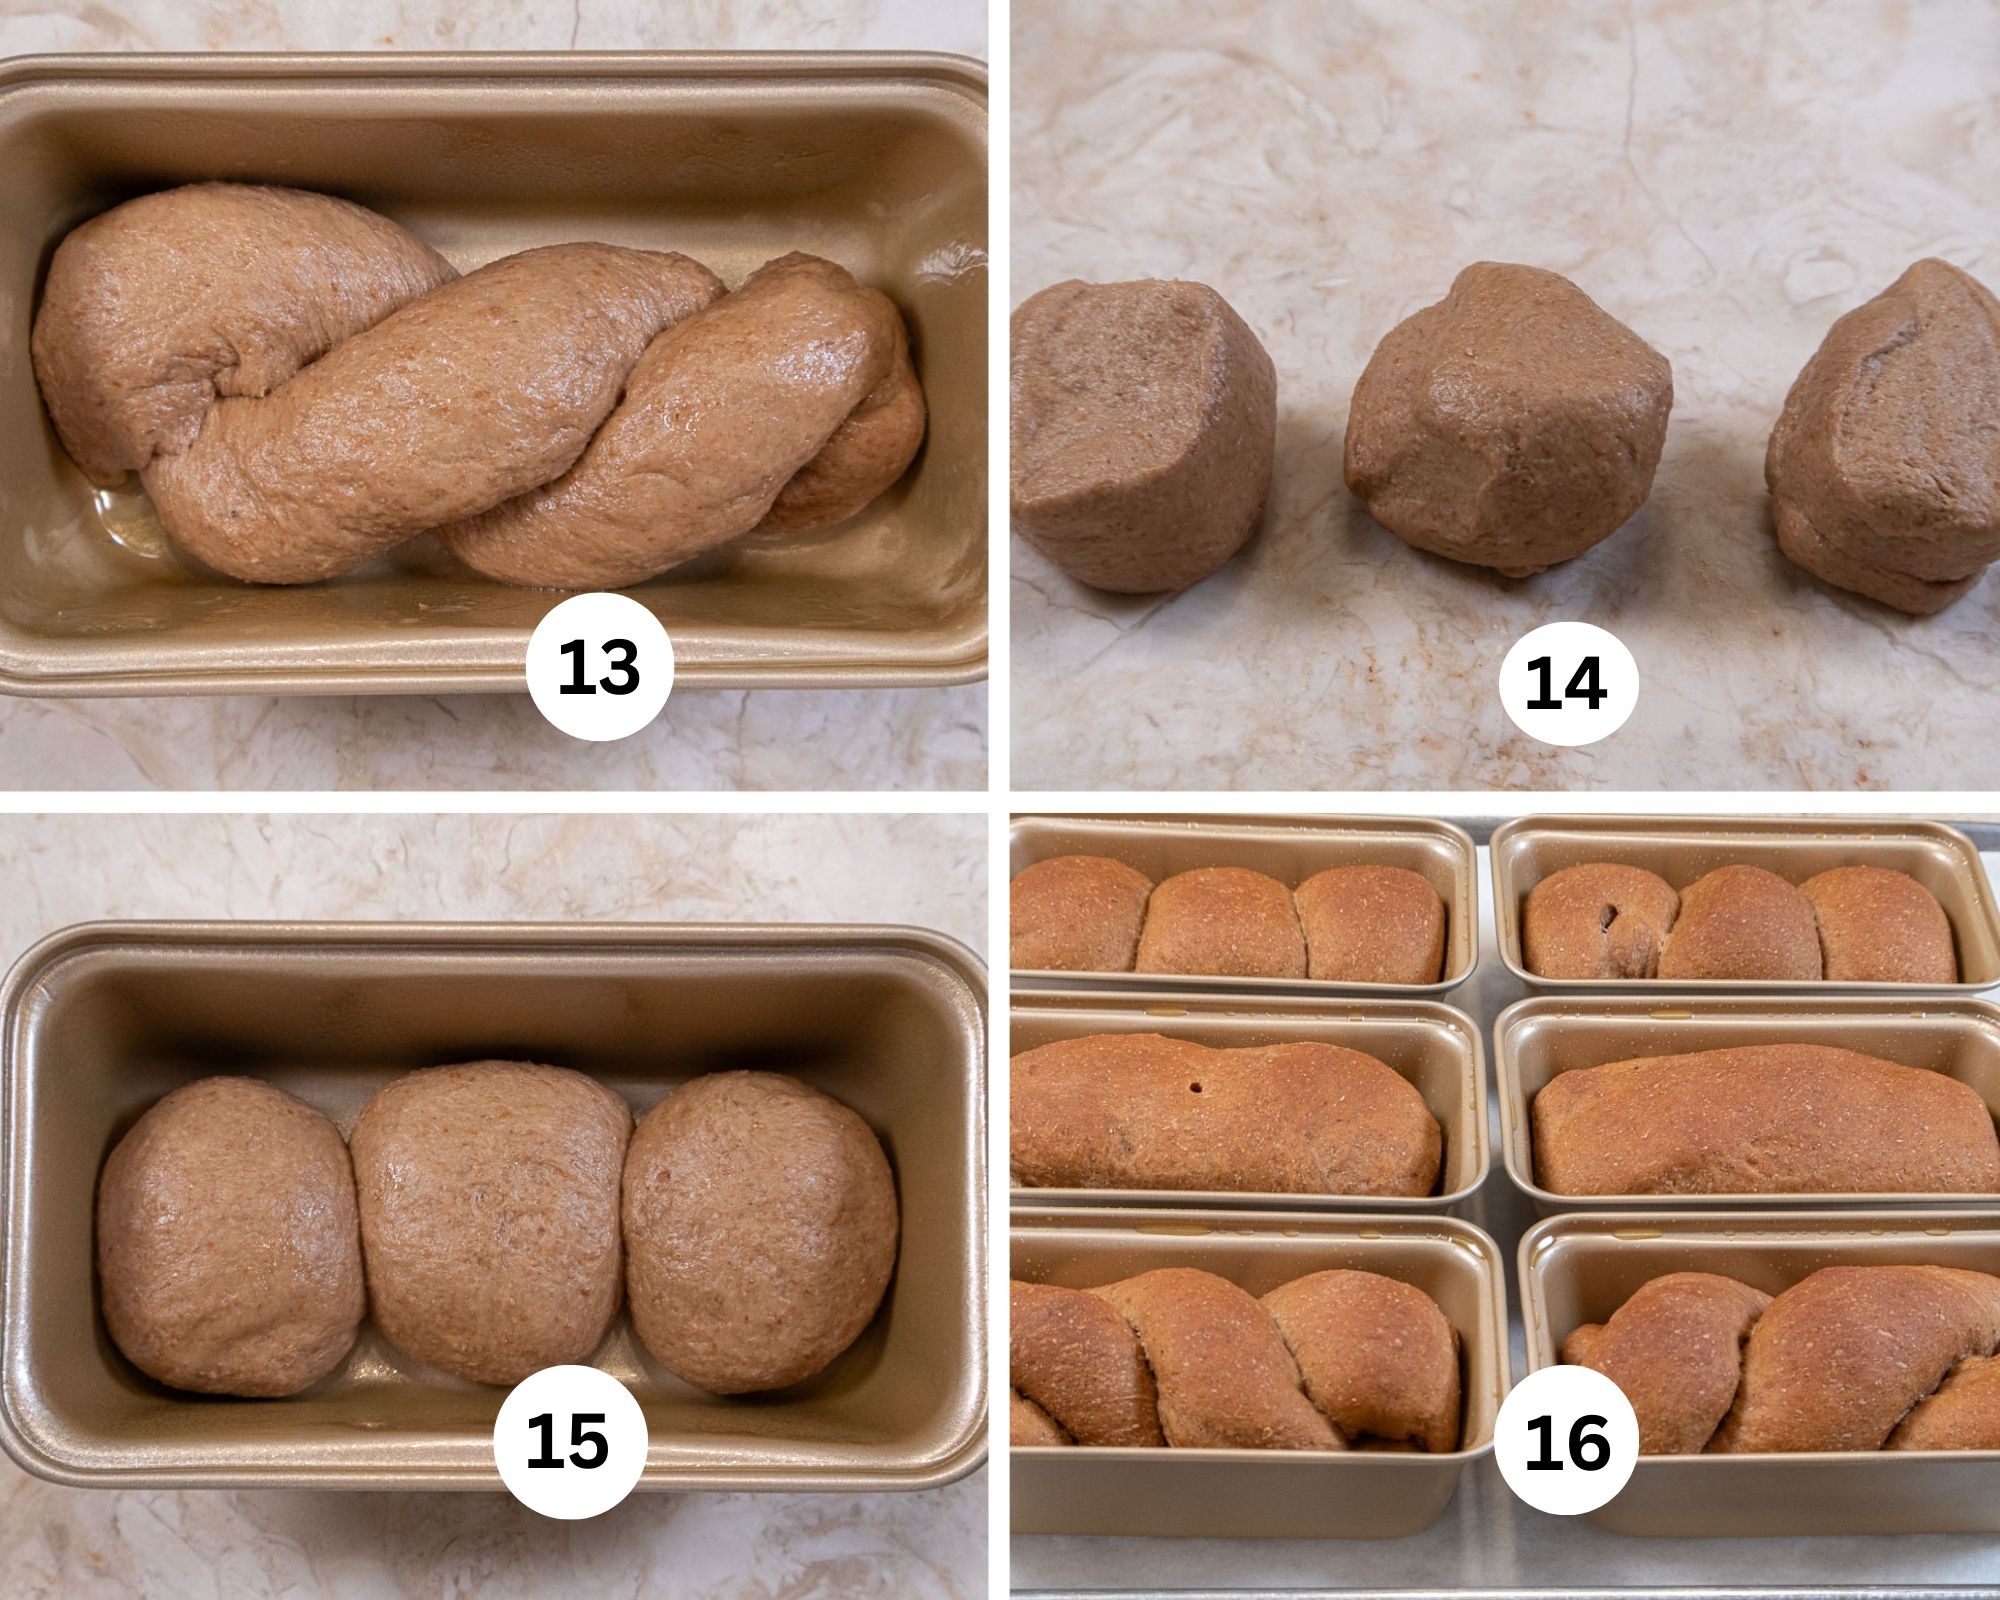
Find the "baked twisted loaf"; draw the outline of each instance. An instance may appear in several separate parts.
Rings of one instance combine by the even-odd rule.
[[[1016,1281],[1012,1284],[1010,1433],[1012,1444],[1333,1450],[1375,1446],[1442,1452],[1456,1448],[1460,1424],[1459,1336],[1434,1301],[1412,1285],[1365,1271],[1332,1270],[1309,1274],[1257,1298],[1225,1278],[1197,1269],[1170,1266],[1089,1291]]]
[[[2000,1449],[2000,1277],[1951,1267],[1833,1266],[1815,1272],[1774,1297],[1725,1276],[1698,1272],[1668,1274],[1644,1285],[1604,1323],[1578,1327],[1563,1344],[1562,1360],[1601,1371],[1620,1385],[1638,1413],[1642,1454]]]
[[[702,264],[674,254],[582,242],[528,250],[460,275],[441,257],[390,221],[332,197],[263,186],[203,183],[139,198],[81,225],[57,248],[34,325],[32,352],[45,403],[65,448],[94,482],[110,486],[137,470],[173,541],[217,569],[250,582],[303,583],[337,576],[431,530],[470,567],[505,582],[555,587],[617,587],[640,581],[755,529],[801,533],[850,518],[906,471],[923,437],[924,408],[897,308],[833,263],[797,254],[769,263],[732,294]]]

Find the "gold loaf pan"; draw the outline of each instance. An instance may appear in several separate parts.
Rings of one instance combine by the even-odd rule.
[[[892,927],[488,924],[105,923],[80,926],[48,937],[19,960],[0,995],[5,1031],[4,1323],[0,1323],[0,1444],[29,1472],[71,1485],[498,1490],[490,1433],[505,1390],[447,1378],[396,1352],[367,1327],[344,1366],[303,1395],[282,1401],[224,1400],[175,1393],[138,1373],[110,1344],[97,1305],[91,1228],[96,1177],[110,1148],[144,1109],[182,1082],[217,1072],[257,1075],[309,1101],[346,1129],[373,1091],[411,1068],[486,1057],[529,1059],[592,1073],[642,1113],[676,1085],[709,1070],[749,1067],[792,1073],[858,1110],[882,1140],[896,1174],[903,1221],[899,1260],[882,1309],[855,1345],[815,1380],[750,1404],[706,1395],[652,1364],[621,1314],[593,1361],[633,1389],[652,1436],[641,1489],[907,1489],[947,1483],[983,1460],[985,1442],[984,975],[975,957],[941,935]]]
[[[1447,822],[1395,816],[1108,816],[1016,815],[1010,829],[1010,877],[1037,861],[1075,853],[1115,858],[1158,882],[1167,876],[1201,867],[1236,866],[1263,872],[1294,888],[1317,872],[1337,866],[1370,865],[1406,868],[1426,877],[1445,905],[1446,927],[1442,978],[1427,985],[1362,984],[1293,979],[1247,978],[1128,972],[1088,973],[1015,969],[1016,981],[1136,990],[1211,991],[1236,995],[1279,992],[1397,996],[1440,995],[1469,978],[1478,955],[1476,852],[1469,834]]]
[[[1967,836],[1946,824],[1910,818],[1591,816],[1530,815],[1504,822],[1491,834],[1490,853],[1499,952],[1507,969],[1533,989],[1555,992],[1602,990],[1642,994],[1863,993],[1897,997],[1931,994],[1972,994],[2000,982],[2000,910],[1976,848]],[[1953,927],[1962,982],[1955,985],[1697,980],[1549,979],[1528,972],[1523,955],[1520,915],[1527,895],[1541,880],[1566,867],[1599,861],[1651,869],[1678,891],[1714,868],[1737,863],[1757,864],[1796,884],[1820,872],[1847,865],[1871,865],[1908,873],[1936,897]]]
[[[682,686],[855,687],[976,681],[986,665],[987,108],[985,68],[965,58],[920,54],[520,54],[47,56],[0,64],[0,286],[14,326],[0,361],[0,691],[29,695],[521,692],[528,635],[561,595],[482,581],[422,538],[343,580],[292,589],[227,580],[174,553],[137,489],[98,494],[64,455],[43,413],[29,360],[28,326],[50,255],[67,230],[123,199],[195,180],[268,181],[338,194],[394,217],[465,269],[530,246],[589,239],[687,252],[735,284],[766,259],[796,249],[829,256],[890,295],[904,312],[929,409],[929,437],[911,474],[850,524],[813,538],[753,536],[630,590],[670,632]]]
[[[1065,1446],[1010,1450],[1013,1532],[1207,1537],[1394,1538],[1420,1533],[1443,1513],[1467,1464],[1490,1455],[1493,1420],[1509,1384],[1503,1263],[1498,1245],[1478,1228],[1450,1218],[1378,1215],[1325,1218],[1286,1213],[1219,1214],[1190,1210],[1027,1207],[1012,1213],[1011,1271],[1015,1278],[1089,1288],[1170,1264],[1203,1268],[1260,1294],[1306,1273],[1335,1268],[1368,1270],[1408,1282],[1434,1297],[1462,1338],[1464,1448],[1448,1454]]]
[[[1014,1188],[1014,1203],[1048,1206],[1096,1205],[1181,1207],[1210,1206],[1273,1210],[1441,1211],[1467,1201],[1488,1174],[1489,1160],[1484,1054],[1480,1031],[1470,1018],[1446,1005],[1425,1001],[1264,997],[1240,1000],[1213,996],[1024,990],[1011,995],[1009,1051],[1012,1055],[1054,1041],[1108,1033],[1159,1033],[1219,1049],[1310,1041],[1334,1044],[1376,1056],[1416,1087],[1444,1131],[1443,1163],[1437,1192],[1425,1197],[1351,1196],[1223,1191]]]
[[[1731,1275],[1773,1294],[1826,1266],[1841,1264],[1934,1264],[2000,1273],[2000,1211],[1867,1211],[1799,1213],[1758,1211],[1721,1215],[1581,1213],[1543,1221],[1523,1236],[1518,1254],[1529,1370],[1557,1364],[1560,1344],[1579,1324],[1602,1321],[1644,1283],[1665,1273],[1692,1270]],[[2000,1451],[1869,1452],[1641,1457],[1626,1488],[1589,1518],[1612,1533],[1659,1537],[2000,1533]]]
[[[1995,1117],[2000,1119],[2000,1008],[1982,999],[1934,998],[1898,1006],[1882,997],[1830,996],[1816,999],[1801,993],[1785,997],[1722,999],[1713,997],[1535,996],[1502,1011],[1494,1030],[1503,1160],[1509,1177],[1534,1203],[1538,1214],[1670,1207],[1679,1212],[1822,1210],[1849,1207],[2000,1207],[2000,1195],[1943,1193],[1559,1195],[1538,1185],[1533,1155],[1532,1099],[1562,1071],[1639,1057],[1762,1044],[1799,1043],[1841,1047],[1954,1077],[1977,1091]]]

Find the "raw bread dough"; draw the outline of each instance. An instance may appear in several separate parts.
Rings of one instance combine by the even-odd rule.
[[[1379,522],[1415,547],[1519,578],[1580,555],[1616,531],[1647,499],[1662,448],[1673,394],[1668,361],[1558,273],[1485,261],[1461,271],[1445,298],[1396,326],[1380,343],[1355,389],[1345,439],[1345,481]]]
[[[1766,470],[1780,548],[1791,560],[1826,581],[1912,614],[1933,614],[1969,592],[2000,552],[2000,301],[1976,280],[1946,261],[1917,261],[1882,294],[1838,319],[1794,383],[1768,444]]]
[[[1214,289],[1190,282],[1144,280],[1102,285],[1068,280],[1023,302],[1012,317],[1012,513],[1015,530],[1072,578],[1101,589],[1138,594],[1181,590],[1214,572],[1248,540],[1257,526],[1271,483],[1276,427],[1276,371],[1256,336]]]

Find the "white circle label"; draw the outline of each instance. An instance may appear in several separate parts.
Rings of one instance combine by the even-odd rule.
[[[493,1446],[496,1464],[509,1492],[527,1507],[549,1518],[573,1520],[598,1516],[622,1502],[639,1481],[647,1457],[649,1437],[644,1414],[627,1387],[606,1373],[580,1364],[543,1368],[516,1386],[502,1404],[495,1424]]]
[[[539,711],[558,729],[581,740],[606,741],[624,738],[648,726],[663,709],[674,682],[675,662],[670,638],[657,618],[639,602],[623,594],[603,592],[575,595],[556,604],[536,626],[528,646],[526,672],[529,691]]]
[[[1536,627],[1516,642],[1506,655],[1499,676],[1499,696],[1508,715],[1525,733],[1548,744],[1579,747],[1603,739],[1623,725],[1635,709],[1639,691],[1637,662],[1622,641],[1607,630],[1588,623],[1565,621]]]
[[[1638,1460],[1639,1428],[1632,1405],[1617,1384],[1603,1374],[1581,1366],[1563,1365],[1536,1370],[1516,1386],[1503,1402],[1495,1426],[1495,1458],[1506,1484],[1519,1499],[1552,1515],[1578,1515],[1604,1506],[1624,1488]]]

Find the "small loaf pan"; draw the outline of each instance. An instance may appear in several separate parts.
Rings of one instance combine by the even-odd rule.
[[[901,928],[378,924],[137,923],[85,925],[51,936],[21,958],[0,993],[4,1046],[4,1321],[0,1323],[0,1444],[31,1473],[76,1486],[499,1489],[490,1435],[505,1390],[450,1379],[399,1354],[367,1327],[344,1366],[300,1397],[265,1401],[186,1396],[147,1380],[110,1345],[96,1301],[92,1201],[103,1158],[141,1112],[178,1084],[213,1073],[254,1074],[306,1099],[347,1129],[367,1097],[402,1071],[483,1057],[530,1059],[592,1073],[642,1113],[677,1085],[710,1069],[755,1068],[793,1073],[857,1109],[882,1139],[897,1177],[903,1222],[899,1259],[883,1308],[860,1340],[814,1381],[746,1403],[707,1395],[670,1377],[647,1357],[622,1313],[592,1360],[630,1387],[646,1413],[652,1442],[641,1488],[878,1490],[937,1486],[971,1469],[985,1454],[983,1135],[984,981],[976,959],[939,935]]]
[[[2000,1206],[2000,1194],[1913,1193],[1563,1196],[1542,1188],[1535,1180],[1531,1109],[1534,1096],[1561,1072],[1639,1057],[1762,1044],[1811,1044],[1841,1047],[1954,1077],[1977,1091],[1995,1117],[2000,1119],[2000,1008],[1980,999],[1940,998],[1899,1006],[1877,998],[1770,997],[1762,1000],[1703,997],[1540,996],[1518,1002],[1500,1013],[1494,1031],[1503,1159],[1509,1176],[1544,1216],[1565,1212],[1671,1208],[1698,1213],[1747,1208],[1776,1211],[1866,1207]]]
[[[547,54],[52,55],[0,65],[0,294],[9,322],[0,364],[0,691],[36,695],[521,692],[528,635],[560,595],[481,581],[423,538],[340,581],[296,588],[251,587],[210,573],[172,551],[138,488],[97,493],[67,459],[42,413],[27,338],[50,255],[68,229],[128,197],[200,179],[263,181],[325,191],[380,209],[466,269],[527,247],[582,239],[684,251],[736,284],[765,259],[796,249],[832,257],[895,298],[907,318],[929,409],[929,439],[910,476],[844,528],[798,539],[755,535],[629,591],[672,635],[680,684],[738,688],[963,683],[984,676],[986,655],[986,73],[978,62],[935,54]]]
[[[1519,1265],[1529,1371],[1556,1364],[1561,1343],[1578,1325],[1603,1321],[1647,1281],[1666,1273],[1689,1270],[1722,1273],[1774,1294],[1825,1266],[1931,1264],[2000,1273],[2000,1211],[1872,1211],[1806,1214],[1759,1211],[1715,1216],[1585,1213],[1543,1221],[1521,1239]],[[1966,1452],[1830,1452],[1777,1455],[1641,1457],[1626,1488],[1589,1518],[1613,1533],[1659,1537],[2000,1533],[2000,1451]]]
[[[1554,992],[1615,989],[1621,992],[1710,994],[1846,992],[1897,996],[1974,993],[2000,982],[2000,910],[1976,848],[1966,835],[1942,823],[1912,818],[1585,816],[1536,815],[1513,819],[1495,828],[1489,844],[1500,956],[1509,970],[1533,988]],[[1539,978],[1525,968],[1520,916],[1528,893],[1543,879],[1567,867],[1601,861],[1651,869],[1678,891],[1717,867],[1739,863],[1761,866],[1796,884],[1840,865],[1870,865],[1908,873],[1937,898],[1953,927],[1962,982],[1955,985],[1785,983],[1738,980],[1580,980]]]
[[[1451,1218],[1389,1215],[1329,1219],[1286,1213],[1248,1213],[1224,1217],[1195,1210],[1027,1207],[1012,1214],[1011,1275],[1018,1279],[1087,1289],[1164,1266],[1201,1267],[1259,1295],[1307,1273],[1336,1268],[1368,1270],[1411,1283],[1433,1297],[1462,1337],[1463,1448],[1452,1453],[1080,1447],[1035,1447],[1011,1449],[1012,1526],[1017,1533],[1310,1538],[1398,1538],[1422,1532],[1444,1511],[1467,1464],[1490,1454],[1493,1422],[1509,1380],[1503,1262],[1497,1243],[1479,1229]]]
[[[1428,985],[1363,984],[1127,972],[1085,973],[1015,969],[1017,982],[1104,986],[1135,990],[1208,990],[1228,993],[1295,992],[1397,996],[1441,995],[1470,976],[1478,954],[1476,852],[1470,836],[1452,824],[1427,819],[1355,816],[1104,816],[1022,815],[1012,818],[1010,876],[1037,861],[1076,853],[1115,858],[1158,882],[1177,873],[1202,867],[1237,866],[1265,873],[1294,888],[1319,871],[1338,866],[1367,865],[1407,868],[1427,878],[1444,902],[1447,919],[1442,980]]]
[[[1334,1044],[1374,1055],[1414,1085],[1443,1129],[1444,1147],[1438,1194],[1420,1198],[1204,1191],[1014,1188],[1015,1204],[1187,1207],[1210,1206],[1278,1210],[1440,1211],[1467,1200],[1488,1174],[1489,1158],[1483,1046],[1479,1028],[1467,1015],[1435,1002],[1267,997],[1245,1002],[1224,997],[1029,990],[1011,996],[1009,1049],[1013,1055],[1054,1041],[1108,1033],[1161,1033],[1216,1049],[1311,1041]]]

